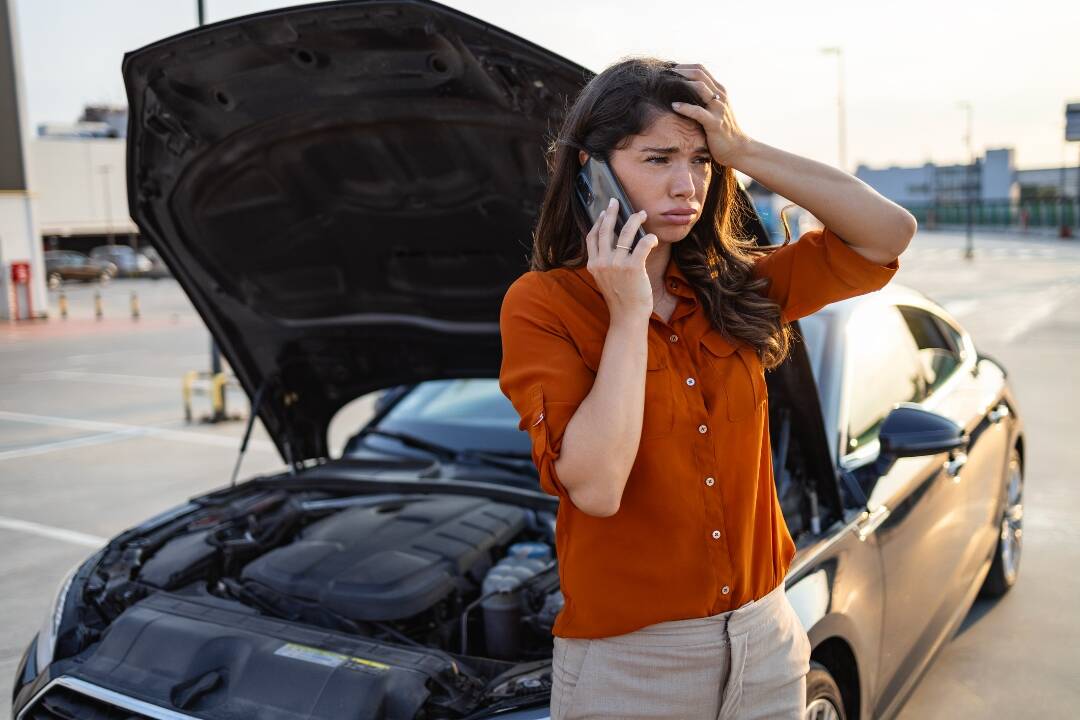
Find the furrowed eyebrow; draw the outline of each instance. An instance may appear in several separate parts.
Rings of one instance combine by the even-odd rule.
[[[639,152],[648,153],[671,154],[676,153],[679,149],[675,147],[658,148],[654,147],[647,147],[639,150]],[[705,146],[700,146],[693,151],[693,153],[708,153],[709,149]]]

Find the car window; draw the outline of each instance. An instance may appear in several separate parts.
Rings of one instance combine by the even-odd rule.
[[[877,440],[880,426],[894,405],[900,402],[921,402],[925,397],[925,382],[918,354],[918,347],[903,316],[894,305],[874,305],[855,312],[846,327],[845,392],[847,442],[842,454],[854,452]]]
[[[455,379],[422,382],[393,407],[385,417],[383,421],[397,421],[408,420],[500,429],[517,429],[519,418],[514,408],[499,388],[496,379]]]
[[[953,375],[962,363],[961,350],[962,342],[955,330],[935,315],[920,308],[909,306],[899,306],[899,310],[904,318],[917,345],[917,352],[927,384],[927,393],[931,394]]]

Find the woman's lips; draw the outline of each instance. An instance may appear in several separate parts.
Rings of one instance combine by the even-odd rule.
[[[697,215],[696,211],[691,211],[687,212],[673,212],[663,213],[659,216],[666,221],[673,224],[686,225],[692,223]]]

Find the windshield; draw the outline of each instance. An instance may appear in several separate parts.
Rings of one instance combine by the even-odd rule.
[[[421,382],[405,393],[380,420],[369,427],[407,434],[460,451],[479,451],[529,457],[531,445],[528,434],[518,429],[519,417],[513,406],[500,390],[497,379],[452,379]],[[373,435],[362,439],[362,444],[368,449],[399,452],[406,449],[392,439]],[[350,440],[344,450],[344,455],[356,454],[361,448],[361,434]],[[392,388],[386,391],[391,396],[401,390]],[[409,450],[409,454],[423,451]]]

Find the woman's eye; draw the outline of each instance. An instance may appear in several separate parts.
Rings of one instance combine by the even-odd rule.
[[[710,158],[706,157],[700,157],[695,159],[695,161],[700,163],[701,164],[707,164],[710,162]]]
[[[658,161],[665,161],[668,159],[664,156],[651,156],[646,159],[647,162]]]

